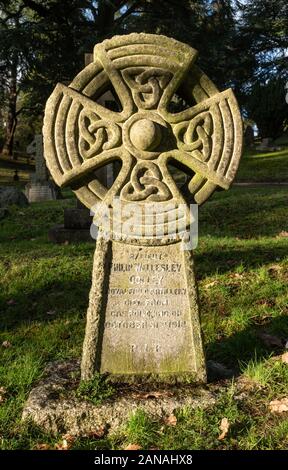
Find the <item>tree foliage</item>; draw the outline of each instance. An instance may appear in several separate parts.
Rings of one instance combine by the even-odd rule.
[[[284,81],[287,77],[288,16],[286,0],[17,0],[0,0],[0,98],[1,102],[0,119],[5,135],[3,150],[11,155],[13,148],[13,140],[17,121],[28,116],[31,122],[42,114],[45,102],[57,81],[69,82],[84,65],[84,53],[91,52],[95,43],[116,34],[126,34],[133,31],[140,31],[165,34],[190,44],[199,51],[199,64],[209,75],[221,89],[230,85],[234,87],[239,99],[247,114],[251,117],[251,96],[264,88],[271,78],[280,77]]]

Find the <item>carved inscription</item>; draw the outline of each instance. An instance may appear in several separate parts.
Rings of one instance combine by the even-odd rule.
[[[189,302],[187,289],[183,254],[177,244],[164,247],[141,247],[126,245],[122,250],[122,245],[116,242],[114,246],[113,254],[110,266],[110,277],[108,291],[108,299],[104,327],[102,370],[105,370],[105,358],[109,357],[109,363],[111,367],[111,356],[115,355],[112,362],[115,366],[114,373],[122,373],[117,368],[117,360],[119,356],[119,369],[125,364],[126,370],[140,368],[142,373],[156,371],[165,362],[169,361],[168,367],[173,372],[179,372],[179,354],[191,354],[191,347],[188,347],[188,342],[192,343],[192,331],[189,319]],[[187,359],[185,366],[192,361]]]

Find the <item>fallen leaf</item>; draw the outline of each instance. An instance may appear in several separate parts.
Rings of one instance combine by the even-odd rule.
[[[278,337],[277,336],[268,334],[269,333],[260,332],[258,335],[261,340],[262,338],[262,340],[267,347],[278,347],[282,348],[283,347],[282,340]]]
[[[222,418],[219,429],[220,429],[221,433],[218,438],[220,440],[224,440],[227,435],[229,430],[230,424],[227,418],[225,417],[223,418]]]
[[[130,444],[123,450],[140,450],[142,449],[141,446],[140,446],[137,444]]]
[[[74,435],[68,434],[66,434],[62,436],[63,441],[65,441],[68,443],[66,444],[71,444],[75,441],[76,437]]]
[[[2,344],[2,345],[4,348],[8,348],[12,346],[11,342],[10,342],[7,340],[5,340]]]
[[[41,443],[40,444],[36,444],[34,448],[34,450],[50,450],[51,448],[49,444]]]
[[[4,387],[0,387],[0,403],[3,403],[5,400],[5,396],[7,392],[7,391]]]
[[[269,408],[272,413],[279,413],[287,412],[288,410],[288,397],[286,397],[279,400],[274,400],[269,403]]]
[[[283,354],[282,353],[281,360],[283,363],[287,363],[288,365],[288,352],[287,352]]]
[[[164,420],[165,424],[168,426],[176,426],[177,422],[177,420],[176,416],[172,414],[173,415],[171,415]]]
[[[69,442],[65,439],[62,439],[62,442],[56,444],[55,447],[56,450],[66,451],[67,450],[71,447],[71,443],[67,443]]]
[[[95,430],[93,430],[87,434],[87,438],[88,437],[92,439],[100,439],[105,435],[106,431],[105,427],[103,426]]]

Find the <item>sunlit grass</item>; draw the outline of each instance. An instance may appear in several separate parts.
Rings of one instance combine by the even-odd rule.
[[[271,416],[268,411],[269,400],[284,396],[288,388],[288,365],[274,359],[284,351],[265,345],[259,336],[261,330],[275,335],[284,341],[288,338],[288,245],[287,192],[285,188],[244,189],[234,187],[230,192],[219,192],[200,210],[199,245],[195,252],[197,276],[200,290],[201,318],[207,356],[233,369],[255,385],[243,400],[237,400],[237,388],[234,383],[224,387],[214,406],[204,410],[187,409],[177,413],[177,426],[170,426],[141,412],[131,417],[127,425],[112,437],[100,439],[78,438],[73,448],[107,448],[118,449],[134,443],[144,448],[183,449],[253,449],[280,448],[287,444],[287,424],[285,416]],[[23,209],[12,208],[8,217],[0,222],[0,385],[8,391],[0,407],[0,449],[33,448],[40,442],[46,442],[53,447],[60,436],[48,436],[34,426],[21,424],[21,410],[31,388],[40,377],[47,362],[57,359],[80,357],[83,339],[94,248],[93,243],[54,245],[48,241],[48,228],[62,222],[64,207],[76,204],[71,198],[49,203],[33,204]],[[220,421],[226,416],[232,424],[226,440],[218,440]],[[1,346],[4,341],[9,343],[10,347]]]

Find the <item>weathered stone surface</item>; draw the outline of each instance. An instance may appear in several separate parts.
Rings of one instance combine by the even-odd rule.
[[[80,200],[99,217],[100,209],[104,206],[109,210],[106,218],[113,228],[107,229],[103,220],[99,221],[101,235],[97,240],[82,362],[82,379],[87,380],[97,371],[108,373],[116,380],[185,380],[206,381],[206,376],[200,330],[196,283],[194,277],[192,251],[181,251],[180,240],[187,232],[190,222],[189,203],[203,204],[217,188],[228,189],[236,174],[242,150],[242,121],[236,100],[231,89],[221,92],[195,64],[197,51],[186,45],[167,37],[144,34],[133,34],[126,36],[117,36],[94,46],[94,60],[67,86],[58,83],[46,105],[44,127],[45,156],[49,170],[59,186],[70,185]],[[142,217],[127,230],[127,217],[119,208],[118,201],[126,208],[136,203],[137,215],[149,205],[155,205],[157,216]],[[122,164],[119,174],[110,189],[100,182],[95,171],[120,160]],[[101,96],[112,88],[119,99],[119,112],[101,105]],[[182,190],[174,181],[170,164],[185,170],[188,180]],[[191,107],[177,113],[170,112],[170,104],[175,92]],[[181,228],[175,239],[171,236],[171,215]],[[157,288],[166,289],[167,294],[155,293]]]
[[[57,199],[57,192],[55,186],[53,182],[47,181],[32,181],[26,185],[26,193],[30,202],[41,202],[53,200]]]
[[[184,380],[205,381],[205,373],[199,321],[197,295],[193,270],[193,260],[189,252],[182,251],[179,243],[162,246],[138,246],[116,242],[107,242],[97,246],[94,262],[93,279],[82,363],[82,369],[88,372],[88,377],[94,374],[95,362],[100,372],[110,373],[117,380],[132,380],[141,381],[141,377],[151,381],[157,380],[157,375],[161,380],[175,381]],[[105,309],[105,317],[102,313]]]
[[[216,397],[214,393],[199,387],[172,387],[165,390],[150,388],[138,391],[133,388],[129,389],[121,389],[110,399],[97,406],[89,402],[75,398],[75,390],[79,381],[80,370],[78,361],[54,362],[48,366],[44,377],[31,392],[23,410],[22,419],[31,419],[42,428],[49,432],[56,433],[68,433],[72,435],[83,435],[88,434],[102,427],[106,428],[107,432],[111,434],[126,424],[128,419],[139,409],[143,410],[155,419],[169,416],[177,410],[187,406],[192,408],[199,407],[204,408],[215,403]]]
[[[27,198],[19,188],[10,186],[2,186],[4,187],[0,187],[0,206],[1,208],[5,208],[12,205],[16,205],[20,207],[24,207],[28,205],[28,201]]]
[[[167,37],[134,33],[127,36],[117,36],[94,47],[94,61],[78,74],[69,86],[58,84],[47,103],[45,112],[44,133],[45,157],[52,176],[58,185],[71,185],[82,202],[89,208],[108,195],[108,191],[93,176],[94,170],[115,160],[122,159],[122,167],[112,191],[109,191],[109,202],[115,196],[125,197],[127,190],[127,180],[137,160],[156,160],[147,162],[147,170],[154,172],[156,166],[163,182],[157,194],[164,192],[167,198],[183,199],[168,177],[167,165],[172,159],[196,173],[189,183],[189,191],[193,194],[195,202],[201,204],[213,193],[217,186],[227,189],[235,177],[241,154],[242,142],[242,122],[236,100],[231,89],[221,92],[195,64],[197,50]],[[131,142],[130,131],[140,119],[161,127],[161,143],[152,151],[139,149]],[[97,93],[100,99],[104,89],[108,89],[111,82],[123,107],[122,112],[115,112],[98,104]],[[187,102],[196,101],[197,105],[175,114],[169,112],[169,103],[176,90],[183,94]],[[142,200],[147,200],[147,191],[142,191],[136,196]],[[63,128],[70,137],[65,139]]]

